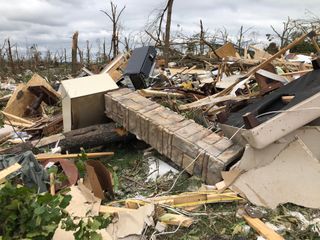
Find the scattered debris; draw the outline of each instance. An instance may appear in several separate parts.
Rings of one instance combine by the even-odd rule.
[[[284,220],[299,222],[300,231],[319,235],[320,224],[319,211],[320,196],[316,191],[320,186],[320,149],[317,144],[320,137],[319,121],[320,117],[320,59],[318,55],[291,54],[287,52],[308,38],[318,53],[320,49],[315,38],[320,34],[313,30],[299,35],[294,41],[271,53],[257,47],[236,45],[229,41],[215,45],[205,39],[201,20],[200,50],[196,55],[190,53],[192,46],[185,53],[170,47],[174,42],[161,43],[160,34],[156,39],[151,33],[145,32],[156,42],[156,46],[145,46],[117,55],[118,50],[114,49],[114,59],[104,66],[76,65],[78,32],[73,36],[72,74],[52,84],[38,74],[28,71],[31,78],[28,82],[19,84],[10,78],[0,86],[6,91],[0,97],[4,127],[0,129],[0,192],[8,186],[19,188],[36,189],[37,202],[52,198],[52,203],[61,216],[55,220],[49,235],[55,239],[159,239],[161,235],[174,234],[174,239],[185,239],[193,231],[200,235],[199,239],[224,239],[237,235],[254,239],[286,239],[288,232],[296,235],[287,239],[305,239],[294,233],[295,229]],[[34,209],[37,224],[44,207]],[[126,144],[136,144],[133,151],[126,150]],[[296,209],[315,211],[312,216]],[[125,159],[126,154],[131,154],[132,160]],[[198,232],[208,228],[205,235]],[[147,150],[142,157],[142,148]],[[88,46],[88,63],[90,55]]]

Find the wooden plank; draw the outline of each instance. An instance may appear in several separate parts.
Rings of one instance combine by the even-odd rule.
[[[12,173],[20,169],[21,167],[22,166],[18,163],[16,163],[12,165],[5,169],[0,171],[0,184],[6,181],[6,179],[5,178]]]
[[[243,215],[244,218],[251,227],[255,230],[261,235],[268,240],[284,240],[284,238],[267,226],[258,218],[253,218],[247,215]]]
[[[78,154],[39,154],[35,156],[38,161],[42,161],[50,159],[63,159],[76,158],[81,155],[80,153]],[[87,158],[95,158],[107,156],[113,156],[114,154],[114,152],[101,152],[97,153],[86,153]]]
[[[303,75],[309,72],[313,71],[313,69],[309,69],[305,70],[298,71],[292,72],[282,73],[279,75],[283,76],[287,76],[298,75]]]
[[[217,97],[213,96],[209,96],[207,97],[191,103],[182,105],[179,106],[179,110],[186,110],[190,109],[204,106],[209,105],[211,105],[211,107],[216,104],[222,102],[231,100],[235,101],[239,101],[249,99],[253,97],[253,95],[243,95],[237,96],[227,95],[225,96]]]
[[[135,212],[138,210],[134,209],[127,208],[121,207],[117,207],[107,206],[101,205],[100,208],[99,212],[102,213],[106,213],[113,214],[121,212]]]
[[[8,113],[4,111],[1,111],[1,113],[5,115],[5,117],[9,119],[9,120],[13,122],[20,123],[27,125],[30,125],[30,127],[35,123],[31,121],[25,119],[12,114]]]
[[[180,93],[169,92],[154,90],[146,89],[142,89],[137,91],[139,94],[145,97],[168,97],[181,98],[185,97],[185,95]]]
[[[169,225],[173,225],[185,227],[189,227],[193,222],[193,219],[189,217],[187,217],[183,215],[174,214],[166,213],[158,218],[158,220]]]
[[[59,133],[59,134],[52,135],[47,137],[45,137],[39,140],[34,140],[31,142],[34,147],[41,147],[46,146],[61,140],[65,139],[65,136],[63,134]]]

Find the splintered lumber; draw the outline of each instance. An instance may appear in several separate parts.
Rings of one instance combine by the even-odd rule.
[[[3,149],[0,150],[0,154],[19,154],[29,150],[31,150],[33,149],[33,145],[29,142],[25,142],[21,143],[11,147]]]
[[[185,227],[189,227],[193,222],[193,219],[189,217],[187,217],[183,215],[174,214],[166,213],[158,218],[158,220],[169,225],[173,225]]]
[[[39,140],[34,140],[30,143],[35,147],[39,147],[38,148],[45,146],[47,146],[51,144],[55,143],[64,139],[66,137],[61,133],[59,133],[57,134],[42,138]]]
[[[136,208],[140,205],[144,205],[149,203],[158,204],[162,204],[169,205],[175,207],[179,207],[183,208],[185,207],[196,206],[209,203],[226,202],[241,200],[242,198],[238,197],[237,194],[231,191],[226,191],[222,193],[218,193],[215,189],[211,191],[195,192],[188,192],[177,195],[165,196],[152,198],[142,199],[129,199],[125,201],[127,208]]]
[[[271,56],[262,62],[258,65],[254,67],[243,76],[242,78],[251,78],[257,71],[261,69],[274,60],[275,60],[287,51],[296,45],[302,42],[306,37],[310,37],[311,38],[317,34],[313,31],[310,32],[305,34],[295,40],[291,43],[285,47],[281,49],[275,54]],[[216,93],[216,97],[225,95],[229,93],[241,80],[240,78],[227,88],[217,94]]]
[[[39,154],[35,156],[38,161],[44,161],[50,159],[65,159],[76,158],[82,154]],[[114,152],[100,152],[98,153],[86,153],[86,157],[89,158],[96,158],[108,156],[113,156],[114,154]]]
[[[283,54],[288,50],[300,43],[307,37],[310,37],[311,39],[316,35],[315,31],[311,31],[311,32],[304,34],[300,37],[296,39],[291,43],[285,47],[281,49],[275,54],[268,58],[264,61],[252,69],[248,72],[246,74],[244,77],[248,77],[255,73],[260,69],[262,68],[275,59],[279,57]]]
[[[240,101],[252,98],[254,96],[250,94],[251,95],[241,95],[237,96],[229,95],[218,97],[213,96],[209,96],[194,102],[182,105],[179,106],[179,110],[186,110],[194,108],[196,108],[208,105],[214,105],[222,102],[231,100],[236,101]]]
[[[145,97],[168,97],[181,98],[185,97],[185,95],[180,93],[167,92],[163,91],[154,90],[146,89],[142,89],[137,91],[139,94]]]
[[[50,173],[50,193],[53,197],[55,194],[55,177],[54,173]]]
[[[33,122],[20,117],[14,115],[3,111],[0,112],[5,116],[5,122],[8,122],[9,126],[11,124],[17,126],[26,127],[30,127],[35,123]]]
[[[0,98],[0,105],[5,105],[11,97],[12,95],[13,94],[10,94],[6,95]]]
[[[134,209],[127,208],[121,207],[117,207],[107,206],[101,205],[99,211],[100,213],[104,213],[113,214],[121,212],[132,212],[134,213],[138,210]]]
[[[304,70],[292,72],[282,73],[279,75],[283,76],[287,76],[298,75],[303,75],[309,72],[313,71],[313,69],[308,69]]]
[[[311,38],[312,43],[316,50],[319,55],[320,52],[320,48],[316,40],[316,36],[315,36]]]
[[[0,171],[0,184],[4,182],[5,182],[6,179],[5,178],[12,173],[18,171],[21,167],[22,166],[18,163],[16,163],[12,165],[5,169]]]
[[[256,231],[261,235],[268,240],[284,240],[284,238],[267,226],[258,218],[253,218],[247,215],[243,215],[244,218],[249,225]]]

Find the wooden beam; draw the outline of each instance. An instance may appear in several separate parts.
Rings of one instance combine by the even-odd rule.
[[[16,163],[12,165],[5,169],[0,171],[0,184],[6,181],[6,179],[5,178],[12,173],[20,169],[21,167],[22,166],[18,163]]]
[[[76,158],[81,155],[80,153],[78,154],[39,154],[35,156],[38,161],[44,161],[50,159],[65,159]],[[100,152],[98,153],[86,153],[86,156],[89,158],[97,158],[107,156],[113,156],[114,154],[114,152]]]
[[[309,69],[305,70],[298,71],[292,72],[282,73],[279,75],[283,76],[287,76],[298,75],[302,75],[307,73],[313,71],[313,69]]]
[[[11,121],[13,121],[25,124],[31,127],[34,123],[34,122],[27,120],[23,118],[21,118],[12,114],[2,111],[1,112],[2,114]]]
[[[185,95],[180,93],[169,92],[154,90],[146,89],[142,89],[137,91],[139,94],[145,97],[168,97],[181,98],[185,97]]]
[[[244,218],[249,225],[256,231],[261,235],[268,240],[284,240],[284,238],[267,226],[258,218],[253,218],[247,215],[243,215]]]
[[[320,53],[320,48],[316,40],[316,36],[315,36],[311,38],[312,43],[316,50],[319,55]]]
[[[106,213],[113,214],[121,212],[135,212],[138,210],[134,209],[127,208],[121,207],[117,207],[107,206],[101,205],[99,211],[101,213]]]
[[[237,96],[229,95],[216,97],[215,95],[206,97],[197,101],[187,104],[181,105],[179,106],[179,110],[187,110],[189,109],[201,107],[207,105],[211,105],[211,107],[216,104],[222,102],[231,100],[235,101],[239,101],[249,99],[255,96],[250,94],[248,95],[241,95]]]

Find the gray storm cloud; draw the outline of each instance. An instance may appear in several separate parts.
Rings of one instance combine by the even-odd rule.
[[[0,0],[0,42],[9,37],[15,42],[23,45],[27,42],[30,44],[35,43],[42,48],[58,49],[70,46],[72,33],[78,30],[81,44],[88,40],[94,44],[97,40],[110,39],[111,31],[111,24],[108,20],[100,11],[109,7],[109,1],[102,0]],[[320,6],[316,0],[284,0],[280,1],[272,0],[258,0],[254,1],[248,0],[235,1],[229,0],[202,0],[198,1],[190,0],[175,0],[172,22],[173,30],[181,29],[190,34],[199,31],[199,20],[202,19],[206,28],[212,32],[220,28],[225,27],[231,35],[236,35],[241,25],[247,28],[252,27],[252,31],[260,34],[262,38],[271,31],[270,24],[280,29],[283,21],[289,16],[293,18],[308,18],[309,10],[315,14],[320,13]],[[154,9],[160,9],[165,5],[165,1],[137,0],[113,0],[119,7],[126,6],[121,22],[125,34],[142,31],[150,15]]]

